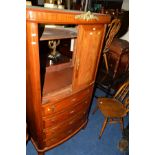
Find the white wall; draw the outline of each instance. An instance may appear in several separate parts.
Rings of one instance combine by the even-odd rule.
[[[129,10],[129,0],[124,0],[122,5],[122,9],[127,10]],[[129,41],[129,28],[125,35],[124,35],[120,38],[128,41]]]
[[[41,5],[45,4],[44,3],[44,0],[38,0],[38,4]]]
[[[123,0],[122,9],[127,10],[129,10],[129,0]]]

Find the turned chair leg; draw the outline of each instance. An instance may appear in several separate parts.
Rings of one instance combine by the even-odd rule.
[[[98,110],[98,106],[96,105],[92,113],[94,115],[97,110]]]
[[[44,155],[44,152],[38,152],[38,155]]]
[[[120,118],[120,122],[122,133],[124,129],[124,122],[123,118]]]
[[[101,139],[101,137],[105,128],[108,121],[108,117],[107,119],[106,117],[103,123],[102,128],[100,132],[99,139]]]

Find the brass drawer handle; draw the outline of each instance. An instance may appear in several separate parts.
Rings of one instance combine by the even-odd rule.
[[[82,102],[85,104],[86,104],[89,102],[87,101]]]
[[[75,110],[73,110],[69,112],[71,114],[75,112]]]
[[[52,118],[51,121],[54,122],[56,120]]]
[[[72,130],[70,130],[69,129],[68,134],[72,132]]]
[[[50,109],[49,107],[47,110],[49,113],[50,111],[53,112],[55,111],[55,105],[52,105]]]
[[[83,114],[86,114],[86,111],[84,111]]]
[[[74,102],[78,99],[76,98],[74,98],[70,101]]]
[[[51,130],[54,130],[58,128],[58,126],[54,126],[56,127],[51,128]]]
[[[70,125],[74,123],[74,121],[70,121],[69,124]]]
[[[56,139],[57,138],[53,138],[49,140],[52,142],[56,140]]]
[[[87,93],[91,92],[89,91],[91,90],[87,89]]]

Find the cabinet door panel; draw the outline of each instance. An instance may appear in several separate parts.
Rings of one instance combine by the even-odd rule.
[[[85,86],[90,84],[90,83],[94,82],[95,77],[97,68],[98,66],[98,59],[100,55],[103,39],[103,35],[105,28],[103,25],[95,25],[91,26],[85,25],[81,25],[80,27],[79,25],[77,40],[76,53],[75,68],[73,78],[73,89],[78,89]]]

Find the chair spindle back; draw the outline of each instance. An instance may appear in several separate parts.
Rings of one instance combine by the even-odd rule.
[[[126,81],[119,89],[115,94],[113,98],[114,98],[120,101],[120,102],[124,102],[123,101],[127,96],[129,92],[129,81]]]

